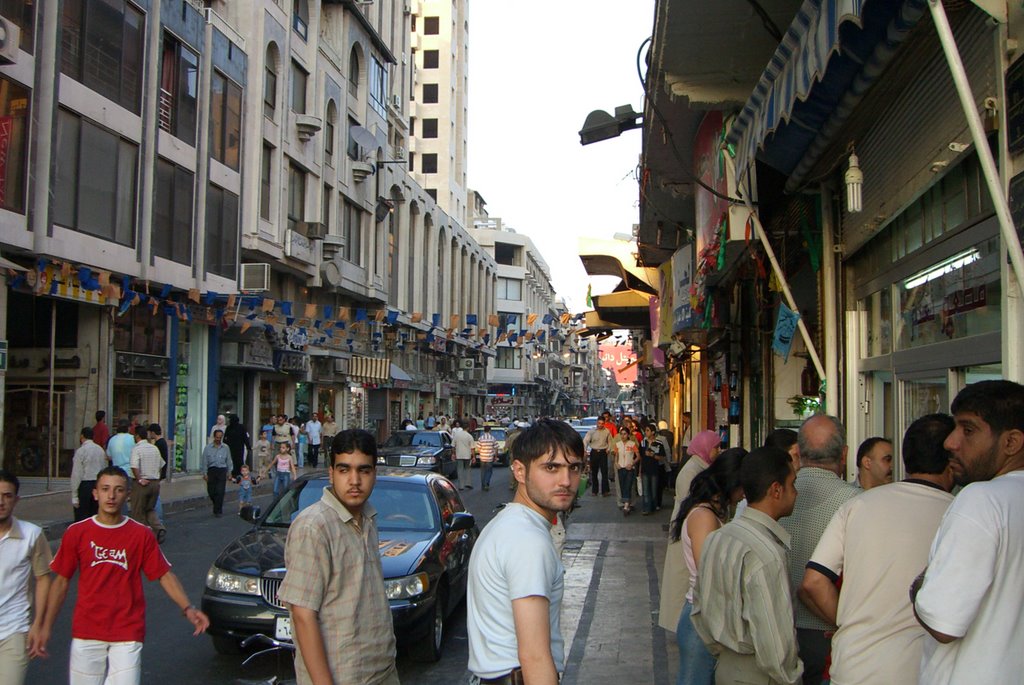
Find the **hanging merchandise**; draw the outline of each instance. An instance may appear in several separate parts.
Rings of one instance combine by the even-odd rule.
[[[810,359],[808,359],[807,363],[801,374],[801,394],[805,396],[818,396],[820,391],[820,380],[814,368]]]
[[[728,425],[724,424],[718,427],[718,429],[720,440],[720,448],[724,450],[729,448],[729,429]]]
[[[729,379],[729,388],[731,392],[735,393],[737,389],[738,385],[738,375],[735,370],[730,372]]]
[[[713,392],[721,392],[722,388],[722,376],[720,371],[716,371],[714,375],[713,382]]]
[[[729,423],[732,425],[736,425],[740,424],[740,414],[741,408],[739,396],[733,395],[730,400],[729,405]]]

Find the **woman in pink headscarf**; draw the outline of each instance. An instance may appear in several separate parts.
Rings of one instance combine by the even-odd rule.
[[[684,558],[681,543],[670,538],[665,558],[662,579],[659,625],[670,632],[676,631],[689,585],[689,575]],[[695,435],[686,450],[690,456],[679,472],[675,485],[674,507],[670,521],[674,521],[677,517],[682,504],[689,494],[690,486],[695,477],[713,463],[720,451],[720,438],[717,432],[706,430]]]

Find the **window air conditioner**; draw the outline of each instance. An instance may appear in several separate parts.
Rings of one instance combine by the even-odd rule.
[[[20,31],[19,27],[11,21],[0,16],[0,64],[4,64],[8,65],[16,63],[19,51]]]
[[[246,292],[265,292],[269,290],[270,280],[270,265],[267,263],[243,263],[241,266],[239,289]]]
[[[305,222],[303,225],[306,237],[311,240],[323,240],[327,232],[327,227],[324,223],[316,222]]]
[[[392,105],[396,108],[400,109],[402,105],[402,100],[401,95],[397,94],[392,94]]]
[[[471,358],[463,358],[459,360],[459,368],[462,370],[472,370],[475,366],[475,361]]]

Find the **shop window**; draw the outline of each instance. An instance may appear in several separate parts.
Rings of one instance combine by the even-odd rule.
[[[871,357],[889,354],[892,350],[892,305],[891,290],[887,287],[870,295],[862,301],[861,309],[865,312],[867,324],[866,349],[863,356]]]
[[[127,246],[133,246],[135,241],[135,213],[138,146],[66,110],[61,109],[58,114],[57,141],[57,165],[54,188],[54,220],[57,224]]]
[[[241,137],[241,123],[242,89],[219,72],[214,71],[211,83],[211,107],[210,138],[211,156],[218,161],[236,171],[239,169],[239,156]]]
[[[153,251],[156,255],[183,264],[191,264],[193,221],[194,175],[188,170],[161,159],[157,161],[157,173],[152,234]]]
[[[236,277],[237,252],[239,237],[239,217],[238,196],[220,187],[210,184],[207,191],[205,257],[206,255],[206,271],[231,279]]]
[[[58,323],[55,333],[55,348],[75,348],[78,344],[78,305],[71,301],[54,298],[40,297],[9,289],[7,308],[7,335],[10,348],[50,348],[52,307],[56,303],[56,319]]]
[[[0,158],[3,162],[0,166],[0,207],[17,212],[25,212],[26,161],[27,157],[27,137],[29,114],[30,91],[12,81],[0,76]]]
[[[167,355],[167,317],[160,311],[154,315],[151,308],[147,307],[136,306],[131,308],[126,312],[113,318],[113,329],[114,347],[116,351],[161,356]]]
[[[164,33],[161,69],[161,82],[159,96],[159,110],[158,123],[159,127],[186,143],[194,146],[196,139],[198,72],[198,57],[196,53],[184,45],[170,34]]]
[[[145,19],[144,13],[125,0],[64,0],[61,24],[61,72],[137,115],[140,111]]]

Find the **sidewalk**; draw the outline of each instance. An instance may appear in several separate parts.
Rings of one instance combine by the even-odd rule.
[[[45,484],[37,481],[23,483],[20,490],[20,499],[16,511],[17,518],[29,521],[42,527],[50,541],[60,539],[66,528],[74,521],[69,482],[65,480],[50,481],[51,491],[45,491]],[[201,474],[176,474],[173,480],[161,482],[160,498],[165,516],[207,505],[209,501],[206,492],[206,484]],[[226,490],[225,502],[234,501],[237,497],[238,487],[229,482]],[[257,488],[258,493],[263,494],[272,491],[271,479],[264,479]]]

